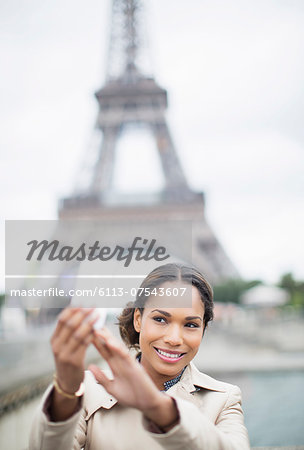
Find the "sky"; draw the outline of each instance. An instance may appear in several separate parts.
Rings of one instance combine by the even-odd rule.
[[[168,91],[169,105],[167,118],[177,151],[191,187],[206,194],[206,218],[228,254],[244,278],[276,282],[282,274],[291,271],[299,279],[304,279],[303,249],[304,210],[303,205],[304,183],[304,128],[302,123],[304,115],[304,2],[300,0],[149,0],[145,1],[149,59],[157,82]],[[9,219],[56,219],[58,200],[70,193],[77,182],[79,170],[92,154],[92,133],[99,108],[93,94],[104,84],[109,27],[109,0],[57,0],[41,2],[37,0],[2,0],[0,4],[0,54],[1,58],[0,147],[0,203],[0,246],[2,257],[0,265],[0,289],[4,284],[4,220]],[[148,136],[124,136],[127,152],[120,142],[115,180],[116,188],[134,190],[140,186],[150,190],[152,181],[161,182],[153,145]],[[126,173],[124,161],[144,141],[154,171],[133,173],[135,165]]]

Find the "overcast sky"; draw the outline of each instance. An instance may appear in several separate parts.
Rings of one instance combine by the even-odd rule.
[[[169,91],[168,122],[189,182],[193,188],[206,193],[206,217],[230,257],[245,278],[261,278],[269,282],[276,281],[283,272],[292,271],[298,278],[304,278],[303,246],[304,214],[303,202],[304,184],[304,89],[304,1],[297,0],[148,0],[147,5],[147,25],[152,65],[156,80]],[[89,149],[89,143],[98,109],[93,94],[104,82],[109,14],[109,2],[104,0],[56,0],[43,2],[36,0],[1,0],[0,5],[1,98],[0,106],[1,212],[2,275],[4,271],[4,219],[56,219],[58,199],[69,194],[74,185],[76,175]],[[123,180],[118,167],[116,178],[123,185],[127,179]],[[153,148],[147,142],[147,155]]]

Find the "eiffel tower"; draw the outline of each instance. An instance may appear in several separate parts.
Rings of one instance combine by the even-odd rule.
[[[142,44],[141,23],[142,4],[141,0],[112,0],[112,18],[106,82],[104,86],[95,94],[99,105],[99,111],[97,119],[97,129],[102,132],[103,137],[96,160],[90,170],[86,186],[69,197],[61,200],[59,207],[59,219],[96,219],[114,222],[123,228],[137,221],[150,223],[154,221],[162,221],[167,222],[184,219],[190,220],[192,224],[192,261],[213,283],[228,278],[238,277],[238,273],[221,246],[205,218],[205,201],[203,192],[195,192],[189,187],[172,140],[165,117],[165,112],[168,105],[166,90],[159,86],[153,77],[144,73],[140,66],[140,59],[143,49]],[[153,197],[144,194],[140,199],[136,196],[127,199],[123,196],[113,197],[111,189],[116,159],[117,142],[124,128],[130,124],[138,126],[144,125],[150,129],[155,140],[165,182],[163,189]],[[90,159],[90,155],[86,155],[86,159]]]

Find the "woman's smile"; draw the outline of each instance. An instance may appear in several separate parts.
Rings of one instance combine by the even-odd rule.
[[[187,352],[179,352],[168,350],[166,350],[154,347],[158,355],[162,360],[167,362],[170,363],[174,363],[181,360],[186,353]]]

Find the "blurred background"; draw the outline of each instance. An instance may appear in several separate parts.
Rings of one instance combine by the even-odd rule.
[[[303,190],[304,135],[303,131],[304,95],[303,91],[304,5],[301,0],[221,0],[147,0],[138,5],[136,48],[140,73],[156,82],[168,95],[168,107],[165,117],[172,136],[173,147],[191,192],[203,192],[204,222],[216,237],[235,270],[233,278],[229,269],[210,274],[215,292],[215,320],[206,334],[196,363],[201,370],[217,378],[239,385],[242,389],[245,418],[252,446],[271,446],[304,445],[303,421],[304,413],[304,293],[303,236],[304,223]],[[3,0],[0,5],[1,98],[0,113],[2,126],[0,131],[1,185],[0,288],[1,294],[0,331],[0,440],[4,448],[25,449],[32,413],[53,372],[52,357],[48,344],[54,321],[29,314],[21,309],[5,308],[4,220],[13,219],[57,219],[58,210],[67,211],[70,205],[62,203],[63,198],[79,201],[84,195],[87,179],[96,167],[96,156],[103,140],[98,112],[105,108],[95,98],[94,93],[116,79],[121,72],[121,52],[128,38],[119,36],[123,20],[118,14],[120,3],[127,5],[128,1],[117,1],[116,22],[111,21],[111,1],[90,0],[86,2],[63,0],[50,2]],[[137,199],[139,194],[147,199],[163,190],[166,182],[157,153],[156,139],[143,127],[128,127],[119,137],[109,198]],[[108,310],[108,326],[115,330],[115,311]],[[97,356],[92,349],[87,359],[94,360]]]

